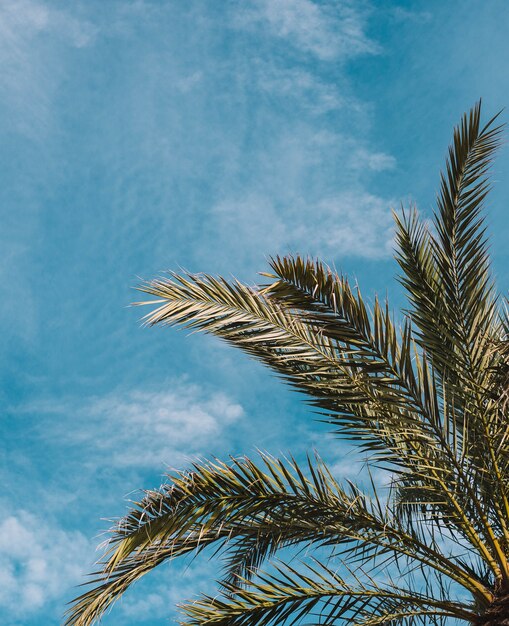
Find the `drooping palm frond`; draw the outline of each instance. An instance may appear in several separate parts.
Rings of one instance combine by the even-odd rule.
[[[482,127],[478,103],[455,130],[432,224],[423,221],[415,209],[396,215],[397,258],[411,307],[400,327],[391,316],[389,304],[375,300],[371,309],[346,279],[320,262],[293,256],[272,258],[268,284],[252,287],[202,274],[174,274],[147,282],[139,289],[158,299],[140,303],[155,307],[144,319],[148,325],[179,325],[213,334],[258,359],[302,393],[339,435],[355,440],[373,464],[390,468],[394,477],[388,500],[383,505],[374,488],[370,497],[353,484],[340,485],[318,458],[303,469],[294,461],[281,461],[264,455],[258,465],[247,459],[195,463],[191,471],[174,473],[160,490],[149,492],[114,529],[105,559],[91,589],[76,599],[68,615],[68,626],[89,626],[138,579],[165,561],[207,549],[223,555],[222,595],[205,597],[184,607],[188,625],[267,626],[278,623],[355,624],[362,626],[468,623],[484,626],[509,626],[509,421],[506,416],[509,374],[508,323],[501,314],[490,271],[482,209],[489,187],[489,168],[502,132],[493,119]],[[349,579],[324,565],[306,566],[273,565],[272,559],[283,548],[322,556],[324,549]],[[376,582],[383,569],[385,581]]]
[[[303,544],[309,547],[341,547],[343,563],[362,561],[365,565],[383,557],[385,568],[392,562],[399,566],[410,559],[464,587],[482,604],[488,602],[490,594],[483,581],[453,554],[445,554],[431,537],[403,526],[387,507],[382,507],[379,500],[371,500],[350,483],[346,491],[340,486],[322,462],[308,460],[307,477],[295,461],[285,462],[263,455],[259,466],[248,459],[234,460],[229,465],[219,462],[195,464],[192,471],[173,474],[161,490],[147,493],[145,497],[114,529],[102,571],[94,581],[95,586],[77,600],[68,620],[69,625],[84,626],[100,615],[137,580],[164,561],[211,547],[225,553],[226,578],[222,583],[228,591],[238,586],[240,581],[248,582],[266,558],[282,548]]]
[[[325,625],[343,623],[376,626],[385,626],[408,623],[411,618],[417,619],[427,616],[455,617],[470,620],[475,619],[475,614],[469,607],[447,599],[432,597],[413,591],[392,586],[381,587],[374,583],[355,586],[341,578],[336,572],[324,565],[308,566],[302,571],[287,565],[275,566],[273,573],[259,573],[256,581],[249,580],[245,589],[232,585],[226,590],[230,593],[222,597],[205,596],[199,601],[183,605],[184,612],[188,619],[183,623],[187,626],[206,624],[217,626],[266,626],[285,623],[292,626],[305,620],[304,624],[316,622]]]

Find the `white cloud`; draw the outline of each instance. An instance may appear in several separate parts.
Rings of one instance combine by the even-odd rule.
[[[378,53],[380,48],[368,35],[369,6],[366,2],[297,0],[255,0],[239,5],[234,24],[237,28],[256,36],[259,41],[258,52],[246,62],[235,66],[237,74],[261,103],[268,102],[273,112],[270,118],[255,117],[252,126],[259,129],[268,120],[262,140],[252,132],[253,142],[249,162],[241,164],[249,170],[250,178],[242,180],[242,189],[225,189],[211,207],[205,232],[207,241],[199,249],[204,259],[220,259],[220,266],[258,267],[264,256],[275,253],[290,252],[323,256],[331,262],[347,255],[369,258],[382,258],[390,256],[392,244],[392,220],[390,212],[392,200],[372,192],[369,187],[369,178],[397,166],[394,157],[370,145],[368,138],[370,119],[369,103],[361,102],[356,96],[346,68],[348,61],[361,55]],[[337,61],[324,71],[321,65],[310,66],[306,59],[295,55],[295,48],[324,61]],[[274,53],[273,41],[284,43],[284,52],[280,55]]]
[[[76,18],[70,12],[56,9],[43,2],[35,0],[7,0],[0,3],[0,61],[2,68],[0,75],[0,88],[2,95],[0,106],[4,119],[8,120],[10,129],[31,137],[38,136],[49,129],[53,121],[53,102],[59,85],[65,73],[66,57],[62,52],[62,47],[84,48],[94,42],[97,32],[96,27],[90,22]]]
[[[316,243],[317,248],[324,250],[327,256],[333,255],[338,256],[347,255],[360,256],[368,258],[377,258],[389,256],[392,249],[393,234],[392,230],[393,224],[388,201],[362,190],[360,193],[350,192],[327,198],[320,202],[314,213],[315,217],[314,226],[310,226],[304,234]]]
[[[35,515],[23,510],[10,515],[4,510],[0,525],[0,608],[13,619],[19,619],[31,614],[39,613],[49,605],[69,594],[69,590],[81,581],[91,554],[91,545],[79,531],[70,532],[50,524]]]
[[[240,405],[231,401],[228,397],[221,393],[205,394],[202,389],[189,385],[180,385],[174,391],[158,393],[132,392],[126,397],[110,396],[91,403],[87,412],[95,423],[93,431],[87,429],[77,436],[86,440],[98,450],[105,448],[110,452],[113,465],[144,466],[152,466],[173,461],[178,457],[201,453],[202,447],[219,436],[222,430],[240,418],[243,412]]]
[[[322,81],[306,70],[298,68],[278,68],[273,64],[257,62],[252,69],[253,75],[250,80],[255,79],[259,88],[262,93],[268,93],[275,97],[290,98],[294,102],[315,114],[322,114],[339,110],[345,106],[347,102],[340,94],[336,85]],[[348,104],[352,104],[349,99]]]
[[[5,0],[0,6],[0,31],[7,40],[6,45],[16,45],[16,39],[23,38],[25,42],[39,33],[45,32],[54,35],[73,46],[80,48],[91,44],[97,34],[98,30],[90,21],[81,20],[62,10],[58,10],[44,2],[37,0]]]
[[[366,17],[359,5],[346,0],[330,3],[320,3],[309,0],[256,0],[246,9],[243,4],[243,10],[237,15],[236,26],[247,29],[268,29],[275,36],[306,52],[310,53],[323,60],[343,59],[361,55],[377,53],[379,49],[378,45],[365,34]]]
[[[186,76],[181,78],[176,81],[176,86],[179,91],[184,94],[188,93],[203,80],[203,71],[196,71]]]
[[[433,16],[431,12],[427,11],[414,11],[406,9],[402,7],[393,7],[389,12],[392,16],[395,21],[402,22],[411,22],[419,24],[424,24],[432,20]]]
[[[390,211],[391,201],[361,190],[331,195],[308,204],[298,199],[287,205],[280,205],[266,195],[255,195],[245,198],[224,200],[212,209],[212,225],[218,254],[235,258],[237,262],[251,264],[265,255],[290,252],[313,256],[317,255],[330,261],[347,256],[355,256],[367,258],[384,258],[390,256],[393,242],[393,223]]]
[[[385,153],[373,151],[370,151],[363,147],[359,147],[352,151],[351,159],[349,164],[351,168],[361,170],[365,169],[377,172],[393,169],[396,165],[396,161],[394,157]]]
[[[206,243],[199,249],[204,261],[211,258],[220,259],[223,267],[259,267],[265,256],[277,253],[295,252],[319,256],[331,262],[349,256],[364,258],[387,258],[391,256],[393,240],[393,221],[390,212],[395,200],[369,191],[369,179],[376,174],[396,167],[395,157],[371,147],[367,141],[348,131],[332,132],[328,124],[318,127],[305,120],[275,126],[273,135],[254,151],[248,165],[251,175],[249,185],[244,184],[240,191],[225,190],[224,195],[212,205],[206,223]],[[305,85],[312,85],[312,77],[295,72],[289,76]],[[320,99],[310,96],[310,106],[321,107]],[[276,79],[270,88],[277,89]],[[282,87],[291,90],[295,86]]]
[[[95,466],[102,464],[118,467],[145,468],[159,468],[166,464],[174,465],[181,464],[186,458],[207,452],[213,443],[227,439],[227,429],[242,417],[244,411],[240,405],[221,392],[211,392],[199,386],[181,382],[174,382],[169,391],[154,393],[135,389],[127,393],[115,393],[103,397],[80,400],[81,408],[76,412],[75,402],[69,400],[56,405],[52,403],[33,405],[25,409],[31,412],[74,415],[73,431],[53,432],[60,427],[52,420],[51,436],[57,436],[73,446],[77,446],[84,462]]]

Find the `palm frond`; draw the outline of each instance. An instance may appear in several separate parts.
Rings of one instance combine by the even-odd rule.
[[[448,372],[450,376],[460,377],[463,384],[483,386],[480,375],[486,373],[485,361],[487,341],[498,332],[496,298],[490,267],[482,208],[490,187],[488,175],[494,153],[500,145],[502,126],[494,126],[497,115],[482,128],[480,121],[481,107],[479,102],[454,130],[453,143],[450,148],[445,173],[441,175],[441,187],[434,216],[434,234],[421,222],[414,211],[397,222],[397,259],[403,271],[402,281],[407,290],[412,306],[410,313],[419,331],[419,340],[439,373]]]
[[[482,498],[493,503],[504,540],[509,541],[509,492],[507,486],[508,458],[500,453],[507,438],[507,424],[498,404],[499,386],[497,352],[492,349],[502,336],[502,326],[499,320],[496,295],[491,274],[482,208],[490,187],[488,175],[494,153],[500,145],[502,126],[494,126],[497,115],[482,128],[480,121],[481,106],[479,102],[455,129],[445,173],[441,175],[441,188],[434,217],[434,232],[421,222],[415,210],[396,219],[398,249],[396,257],[403,271],[401,281],[406,288],[412,306],[410,314],[418,329],[418,341],[430,358],[443,390],[445,407],[465,443],[466,462],[479,469],[475,480]]]
[[[261,290],[204,275],[172,275],[172,279],[158,279],[141,286],[141,290],[161,298],[160,305],[145,318],[147,324],[182,324],[190,328],[210,332],[260,359],[285,377],[292,385],[311,396],[313,401],[345,435],[353,439],[370,454],[415,473],[424,481],[427,489],[435,491],[434,502],[446,509],[445,514],[476,547],[491,568],[497,571],[506,562],[489,519],[484,515],[469,477],[462,474],[454,452],[450,450],[441,420],[438,394],[426,357],[416,354],[410,326],[403,327],[401,343],[387,310],[376,303],[372,321],[359,293],[356,297],[345,280],[333,275],[322,265],[289,258],[273,260],[273,267],[284,278]],[[296,311],[295,288],[299,291],[301,311]],[[312,293],[318,290],[322,298],[317,302]]]
[[[428,366],[426,356],[417,354],[410,325],[406,323],[399,333],[391,319],[387,303],[384,310],[376,299],[371,316],[360,295],[353,294],[346,281],[321,263],[290,256],[270,260],[274,274],[264,274],[276,281],[265,287],[264,292],[283,304],[294,316],[319,329],[320,334],[340,343],[341,348],[355,364],[356,370],[372,372],[374,362],[378,368],[378,374],[406,404],[404,409],[414,413],[434,439],[434,445],[425,444],[423,449],[404,441],[400,441],[400,451],[404,459],[405,502],[418,501],[432,503],[446,523],[457,524],[462,513],[467,513],[458,530],[466,532],[470,540],[477,544],[487,559],[491,558],[478,535],[482,535],[493,550],[494,560],[504,561],[493,527],[505,534],[505,517],[501,510],[493,520],[484,515],[484,502],[498,486],[496,473],[494,479],[486,450],[470,432],[469,423],[465,420],[458,426],[455,411],[446,411],[447,403],[443,402],[448,387],[444,380],[440,390],[435,387],[434,373]],[[345,432],[359,433],[347,422]],[[387,421],[387,428],[391,430],[392,424]],[[471,438],[478,444],[474,449]],[[341,416],[333,421],[341,423]]]
[[[415,355],[411,330],[407,324],[403,329],[400,336],[389,312],[388,301],[383,308],[377,298],[371,315],[358,289],[355,294],[347,279],[333,272],[321,262],[300,257],[287,256],[271,258],[270,264],[275,274],[264,274],[276,280],[264,289],[264,293],[269,294],[305,323],[318,329],[321,335],[334,341],[340,354],[350,357],[349,364],[358,371],[365,372],[374,378],[374,384],[378,383],[381,394],[394,395],[397,399],[396,404],[404,404],[405,408],[417,413],[431,423],[439,420],[436,396],[424,394],[412,363]]]
[[[165,561],[207,550],[223,558],[221,594],[184,605],[187,626],[203,624],[236,626],[353,623],[363,626],[408,626],[449,623],[450,619],[473,623],[492,622],[508,602],[509,576],[509,428],[507,418],[509,379],[509,314],[501,315],[490,268],[482,207],[490,187],[488,179],[492,158],[500,143],[501,131],[494,118],[482,127],[480,102],[460,121],[450,147],[433,220],[429,225],[414,209],[395,215],[397,258],[411,306],[400,327],[391,315],[389,304],[375,299],[371,309],[348,280],[322,263],[297,256],[275,257],[271,261],[270,283],[255,287],[202,274],[175,273],[142,284],[139,290],[157,299],[139,303],[153,308],[144,318],[146,325],[176,325],[213,334],[264,363],[293,387],[300,391],[340,436],[352,439],[369,457],[370,467],[388,467],[394,474],[388,500],[380,498],[374,485],[370,497],[352,483],[340,484],[318,458],[301,467],[297,462],[262,455],[259,464],[246,458],[195,463],[189,471],[173,473],[159,490],[149,491],[116,526],[91,588],[75,600],[67,616],[67,626],[90,626],[135,582]],[[326,565],[283,565],[272,562],[280,550],[289,548],[291,554],[327,555],[327,563],[336,562],[347,579]],[[383,571],[384,584],[375,582]]]
[[[308,477],[294,460],[286,462],[263,455],[259,466],[248,459],[234,460],[228,465],[219,461],[195,464],[192,471],[172,474],[170,482],[157,491],[148,492],[145,497],[114,529],[102,571],[93,582],[94,587],[78,598],[66,624],[84,626],[90,624],[134,582],[164,561],[214,546],[216,552],[225,550],[226,577],[222,584],[229,590],[251,577],[265,560],[281,548],[301,544],[316,547],[341,547],[344,559],[360,560],[364,565],[383,556],[387,563],[409,558],[465,587],[482,603],[488,601],[490,594],[479,579],[452,556],[443,554],[437,545],[400,524],[387,507],[383,509],[378,500],[372,501],[350,482],[347,491],[339,485],[321,461],[308,461]]]
[[[272,573],[258,573],[257,579],[246,581],[246,588],[232,587],[221,597],[203,596],[201,600],[181,606],[187,619],[182,623],[188,626],[196,626],[207,624],[218,626],[267,626],[280,623],[290,624],[310,623],[313,619],[324,625],[344,622],[373,625],[401,623],[403,618],[422,614],[455,617],[470,620],[476,619],[475,612],[459,603],[446,599],[436,599],[419,593],[393,587],[384,588],[374,584],[353,586],[325,565],[305,567],[302,572],[286,564],[275,566]]]
[[[354,304],[354,297],[347,283],[343,282],[339,288],[360,312],[350,325],[345,324],[349,337],[349,347],[359,343],[359,350],[345,347],[337,338],[328,336],[319,325],[308,324],[264,291],[204,275],[172,275],[171,279],[156,279],[142,286],[140,290],[160,298],[159,306],[144,318],[147,324],[182,324],[189,328],[209,332],[245,351],[278,372],[294,387],[310,395],[313,404],[332,417],[334,423],[342,426],[342,431],[365,445],[372,453],[375,449],[389,462],[404,463],[406,457],[401,452],[401,446],[409,445],[422,450],[434,441],[434,434],[412,404],[419,392],[412,398],[401,394],[398,380],[386,373],[387,367],[383,359],[371,358],[363,336],[369,322],[362,300]],[[384,335],[387,326],[390,337],[378,339],[391,350],[398,350],[390,321],[386,319],[383,326],[377,325],[376,332]],[[401,366],[410,369],[412,359],[409,334],[404,337],[406,342],[401,359]],[[431,411],[436,404],[431,386],[426,401]],[[138,303],[154,305],[153,301]]]

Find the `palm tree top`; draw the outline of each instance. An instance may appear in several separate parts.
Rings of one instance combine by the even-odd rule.
[[[395,215],[396,255],[409,304],[401,325],[394,322],[387,300],[368,307],[357,288],[321,262],[297,256],[273,257],[263,285],[253,287],[203,274],[175,273],[146,282],[139,289],[157,299],[139,303],[152,306],[144,321],[148,325],[179,325],[213,334],[260,360],[307,397],[338,435],[353,440],[372,463],[391,470],[393,478],[388,498],[378,495],[375,484],[368,495],[350,482],[340,483],[318,457],[303,464],[262,455],[256,463],[246,458],[197,462],[188,471],[174,472],[160,489],[148,493],[113,530],[105,557],[89,589],[74,601],[67,615],[66,625],[92,625],[135,581],[165,561],[209,548],[223,555],[224,574],[217,597],[204,596],[183,606],[184,624],[246,626],[281,624],[356,624],[360,626],[469,623],[484,626],[509,626],[509,427],[506,404],[509,375],[506,338],[509,321],[497,295],[492,277],[483,213],[484,202],[490,188],[489,170],[503,130],[494,118],[482,126],[480,101],[455,128],[431,224],[421,218],[415,207]],[[306,557],[299,564],[277,561],[277,553],[285,548],[306,549]]]

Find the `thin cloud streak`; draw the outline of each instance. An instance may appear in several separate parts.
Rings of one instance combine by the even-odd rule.
[[[8,0],[0,4],[0,60],[3,69],[0,78],[0,85],[2,92],[1,106],[10,126],[10,130],[32,138],[40,138],[55,127],[57,123],[54,113],[55,100],[58,88],[66,73],[66,57],[62,52],[66,47],[83,48],[92,45],[98,33],[98,29],[89,21],[76,18],[68,11],[56,9],[47,3],[34,0]]]
[[[376,54],[380,51],[379,46],[366,35],[365,30],[367,12],[359,4],[348,1],[317,3],[310,0],[258,0],[243,6],[236,16],[235,26],[249,30],[263,29],[268,28],[272,35],[303,51],[326,61],[351,58],[368,54]]]
[[[390,257],[393,246],[393,223],[390,211],[391,202],[361,190],[357,193],[351,192],[323,198],[309,204],[296,200],[289,206],[278,204],[270,196],[254,195],[249,197],[225,200],[212,208],[210,228],[215,235],[215,248],[208,247],[207,253],[215,252],[236,259],[236,265],[252,265],[255,260],[274,254],[296,253],[324,258],[330,260],[350,256],[374,259],[386,259]],[[230,236],[232,232],[236,233],[235,237]]]
[[[24,409],[35,414],[46,414],[53,417],[52,421],[44,420],[43,436],[57,437],[73,451],[73,456],[85,467],[97,468],[105,464],[108,468],[161,469],[169,464],[174,466],[181,465],[189,458],[203,453],[218,441],[228,442],[228,430],[244,416],[243,408],[224,393],[208,390],[200,386],[180,381],[173,381],[167,385],[170,390],[156,393],[143,390],[134,390],[124,393],[113,393],[97,398],[81,399],[80,408],[76,410],[76,400],[36,403]],[[70,414],[74,416],[74,424],[72,431],[62,428]],[[63,416],[63,420],[53,419],[59,415]]]

